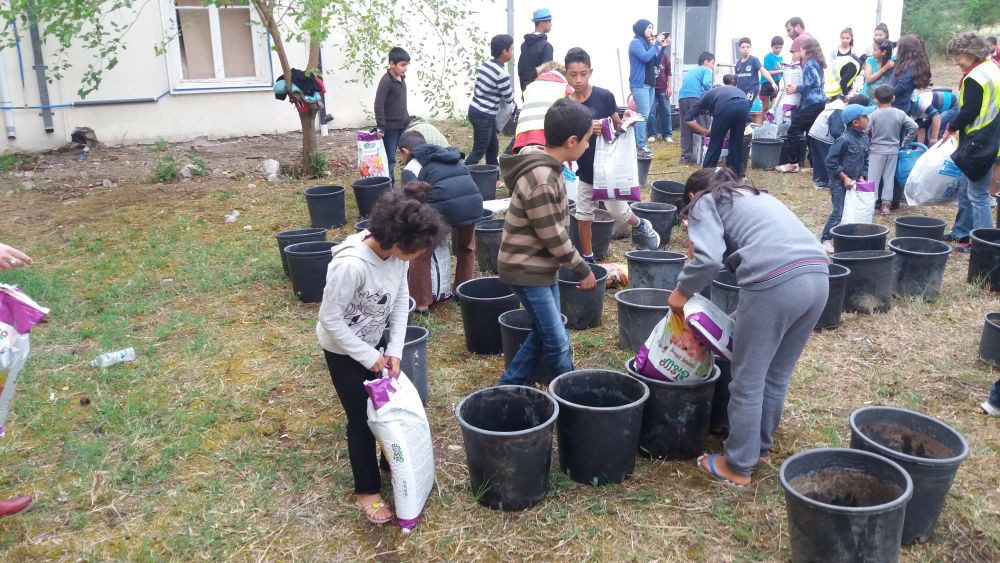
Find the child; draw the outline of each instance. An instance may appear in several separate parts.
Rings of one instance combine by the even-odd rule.
[[[914,89],[924,89],[930,86],[931,76],[930,63],[922,40],[917,35],[905,35],[900,38],[896,46],[896,60],[893,71],[886,83],[893,86],[895,99],[892,106],[910,114]]]
[[[832,50],[830,64],[825,76],[825,93],[828,98],[845,97],[849,95],[854,85],[856,79],[862,69],[862,65],[857,56],[853,53],[854,39],[852,28],[848,27],[841,32],[839,49]]]
[[[600,134],[601,127],[599,120],[610,117],[616,129],[620,129],[621,122],[618,116],[614,95],[610,91],[589,84],[592,72],[590,56],[582,48],[573,48],[566,54],[565,65],[570,85],[574,90],[569,98],[590,110],[594,134]],[[596,205],[592,198],[594,178],[595,143],[591,142],[577,161],[578,166],[577,175],[579,179],[576,212],[581,250],[586,261],[594,263],[592,243],[592,226]],[[632,226],[636,235],[646,248],[653,250],[659,247],[660,238],[648,220],[639,218],[632,213],[627,203],[623,201],[607,200],[605,205],[610,214],[617,219],[626,222]]]
[[[782,53],[784,42],[782,37],[778,36],[774,36],[771,41],[771,51],[764,57],[763,66],[771,76],[775,85],[780,83],[783,73],[783,62]],[[763,77],[760,78],[760,96],[762,103],[762,113],[766,114],[769,108],[770,101],[777,96],[778,88],[773,86]]]
[[[879,183],[880,216],[888,216],[890,209],[890,200],[895,208],[899,206],[899,199],[894,194],[895,175],[900,145],[913,139],[917,130],[917,125],[911,118],[899,109],[892,107],[894,97],[892,87],[884,84],[875,90],[878,109],[870,115],[870,156],[867,177]]]
[[[427,183],[414,182],[405,186],[402,194],[393,190],[381,196],[368,222],[368,230],[351,236],[334,248],[315,332],[324,352],[333,383],[347,419],[346,432],[356,500],[355,505],[371,523],[382,524],[391,521],[393,515],[379,495],[381,482],[376,453],[376,441],[367,424],[367,394],[363,385],[366,380],[376,379],[385,368],[393,378],[398,376],[407,321],[408,295],[406,279],[408,263],[428,249],[436,247],[446,236],[447,230],[438,213],[424,202],[432,189]],[[383,338],[383,333],[387,327],[391,329],[387,343]],[[407,217],[407,222],[399,221],[396,217]]]
[[[683,117],[684,122],[697,133],[710,139],[703,163],[703,168],[715,168],[719,160],[725,139],[728,134],[729,150],[726,164],[740,177],[744,175],[743,148],[744,131],[750,120],[750,105],[744,91],[735,86],[737,79],[735,75],[726,75],[723,80],[724,85],[714,88],[704,95]],[[695,121],[701,113],[707,113],[713,117],[710,129],[703,127]]]
[[[801,105],[793,112],[787,136],[789,163],[776,167],[777,172],[798,172],[803,150],[803,134],[809,131],[817,118],[824,109],[827,100],[823,90],[823,80],[824,70],[827,66],[818,42],[814,39],[810,38],[801,43],[802,81],[800,85],[786,85],[786,92],[790,94],[797,93],[801,95]]]
[[[869,101],[869,105],[874,103],[874,90],[887,81],[896,64],[893,58],[893,43],[887,40],[879,41],[877,39],[873,46],[873,53],[867,59],[864,65],[864,82],[861,93],[867,97]]]
[[[559,291],[557,276],[561,265],[569,266],[580,279],[579,290],[588,291],[595,289],[596,281],[590,267],[573,247],[568,236],[568,206],[562,162],[578,160],[586,150],[593,132],[592,115],[588,108],[564,98],[553,104],[546,115],[544,124],[546,147],[528,146],[516,155],[504,155],[501,164],[504,181],[511,189],[511,199],[505,222],[498,262],[500,280],[510,286],[529,314],[534,328],[501,378],[499,384],[526,385],[540,355],[546,357],[553,377],[574,370],[568,334],[561,321]]]
[[[769,72],[756,57],[750,54],[751,46],[751,41],[747,36],[739,39],[740,60],[736,62],[735,68],[737,80],[736,86],[745,93],[751,106],[755,101],[760,91],[760,85],[766,80],[773,90],[777,90],[777,85]]]
[[[415,131],[407,131],[400,139],[399,148],[404,164],[401,180],[404,184],[417,180],[431,184],[433,189],[428,203],[438,211],[453,230],[456,263],[455,278],[452,291],[463,282],[473,279],[475,267],[475,249],[474,226],[481,218],[483,209],[482,195],[467,168],[461,161],[461,154],[457,149],[426,144],[423,135]],[[408,276],[410,293],[416,303],[416,311],[425,314],[434,300],[432,293],[431,272],[432,248],[411,262]]]
[[[549,107],[557,100],[563,98],[572,93],[572,88],[568,85],[563,64],[557,61],[550,61],[538,67],[536,79],[530,83],[523,93],[523,105],[518,120],[511,150],[515,153],[527,145],[544,145],[544,118]]]
[[[874,111],[875,107],[852,104],[845,107],[841,114],[846,130],[831,146],[825,162],[828,172],[832,210],[821,236],[823,248],[829,253],[833,252],[831,229],[841,223],[846,193],[846,190],[852,189],[858,180],[864,180],[864,175],[867,171],[869,144],[867,130],[869,123],[868,116]]]
[[[700,98],[712,88],[715,59],[714,54],[707,52],[703,52],[698,59],[699,66],[685,74],[678,96],[679,100],[679,111],[682,116],[686,115],[692,106],[696,104]],[[682,119],[681,128],[681,147],[680,164],[691,164],[693,155],[693,138],[694,132]],[[699,119],[699,123],[703,126],[707,126],[707,120]]]
[[[845,129],[841,114],[846,105],[851,104],[868,105],[867,100],[864,96],[859,95],[850,97],[846,102],[840,98],[835,99],[827,104],[824,110],[816,120],[809,132],[809,144],[814,186],[817,189],[830,189],[830,180],[825,162],[831,146],[843,133]]]
[[[998,42],[997,37],[993,36],[987,37],[987,44],[990,49],[992,49],[990,56],[993,62],[1000,66],[1000,46],[998,46]]]
[[[951,122],[958,113],[958,96],[951,91],[946,89],[940,90],[936,89],[914,96],[910,117],[916,121],[918,126],[917,142],[932,145],[941,139]]]
[[[828,296],[828,269],[827,260],[820,245],[795,214],[774,197],[740,181],[734,173],[726,169],[702,169],[691,175],[684,188],[689,237],[695,254],[682,271],[667,302],[673,313],[683,316],[683,308],[688,299],[708,285],[723,267],[733,272],[742,290],[735,318],[731,395],[728,410],[730,433],[725,442],[725,454],[706,454],[697,459],[700,470],[731,486],[744,487],[750,484],[752,468],[762,459],[766,459],[773,444],[773,435],[780,421],[785,396],[794,368],[826,304]]]
[[[672,67],[668,50],[664,48],[661,54],[658,73],[656,78],[653,111],[657,118],[650,123],[654,128],[651,132],[650,140],[655,138],[655,122],[659,121],[662,138],[666,143],[673,143],[672,132],[672,122],[670,98],[672,93]],[[672,41],[668,33],[666,34],[665,46],[669,46]]]
[[[389,52],[389,66],[387,72],[382,78],[377,88],[374,107],[378,137],[383,140],[386,149],[388,173],[390,179],[394,181],[397,144],[399,139],[410,119],[407,108],[407,92],[405,77],[410,60],[409,53],[400,47],[393,47]]]
[[[473,97],[469,108],[468,117],[473,127],[473,147],[465,161],[466,166],[479,163],[485,155],[486,164],[498,165],[499,145],[497,134],[496,116],[501,102],[514,104],[512,80],[503,66],[513,58],[513,38],[509,35],[495,35],[491,41],[491,59],[484,62],[478,68]]]

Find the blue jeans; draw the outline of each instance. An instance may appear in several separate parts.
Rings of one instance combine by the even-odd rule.
[[[811,164],[813,171],[812,175],[814,184],[821,187],[829,187],[831,182],[825,162],[829,151],[832,145],[816,139],[809,137]]]
[[[988,399],[988,401],[992,406],[1000,407],[1000,379],[992,385]]]
[[[836,226],[841,222],[845,204],[846,190],[843,185],[843,182],[838,178],[831,178],[829,184],[832,207],[832,211],[821,235],[821,240],[826,241],[832,239],[831,229]]]
[[[653,106],[656,119],[659,123],[661,134],[664,140],[668,138],[672,137],[672,123],[671,108],[669,98],[665,92],[656,92]]]
[[[486,164],[493,165],[498,165],[499,143],[495,116],[482,112],[470,107],[468,117],[473,127],[473,146],[465,162],[466,166],[478,164],[485,157]]]
[[[500,379],[499,385],[527,385],[540,356],[544,356],[547,361],[553,378],[574,369],[568,333],[562,322],[560,307],[559,285],[539,287],[517,286],[511,285],[511,289],[518,298],[531,318],[533,329]]]
[[[729,102],[714,113],[710,134],[710,142],[704,158],[703,168],[712,168],[717,167],[727,132],[729,136],[729,147],[727,159],[727,166],[740,177],[744,174],[743,150],[744,131],[749,121],[749,104],[747,100],[742,99]]]
[[[980,180],[972,181],[963,175],[959,180],[959,186],[957,196],[958,209],[952,231],[952,238],[956,240],[970,236],[972,230],[982,228],[991,228],[993,224],[991,214],[989,188],[991,180],[991,172],[987,172]]]
[[[399,139],[404,131],[403,129],[387,129],[383,131],[383,142],[385,147],[387,158],[387,167],[389,178],[394,180],[394,174],[396,159],[397,148]]]
[[[654,94],[654,88],[650,86],[644,86],[642,87],[632,87],[631,92],[633,98],[638,112],[646,121],[639,122],[635,124],[636,144],[638,148],[645,148],[647,143],[647,123],[651,113]]]

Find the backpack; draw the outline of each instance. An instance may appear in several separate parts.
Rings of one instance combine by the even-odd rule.
[[[846,130],[846,125],[843,121],[842,114],[842,109],[835,109],[830,115],[828,121],[829,135],[835,140],[839,138]]]

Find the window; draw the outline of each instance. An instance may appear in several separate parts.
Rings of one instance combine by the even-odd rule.
[[[201,83],[218,86],[220,82],[239,86],[269,84],[267,50],[260,32],[252,27],[253,9],[247,0],[230,0],[215,6],[206,6],[203,0],[173,0],[175,12],[178,37],[175,43],[179,62],[179,76],[186,86],[197,86]]]

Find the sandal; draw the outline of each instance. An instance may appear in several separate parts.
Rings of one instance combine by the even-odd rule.
[[[793,163],[789,163],[784,165],[778,166],[774,170],[780,173],[794,173],[799,171],[799,166]]]
[[[884,217],[889,215],[890,214],[890,210],[889,206],[887,206],[883,205],[880,210],[879,215]]]
[[[713,477],[718,481],[732,488],[743,489],[747,487],[746,485],[739,484],[723,476],[715,469],[714,458],[718,457],[722,457],[722,454],[712,453],[710,454],[705,454],[697,458],[697,464],[699,471]],[[706,458],[708,462],[708,469],[706,469],[702,462]]]
[[[386,519],[378,519],[374,516],[383,508],[387,508],[381,499],[366,506],[359,500],[355,502],[354,506],[359,509],[370,522],[378,525],[385,524],[392,521],[393,517],[391,513]]]

